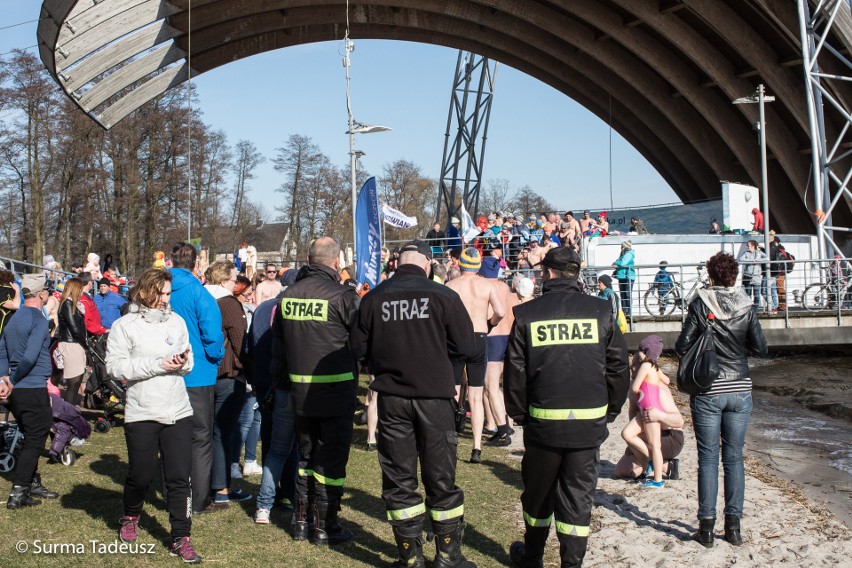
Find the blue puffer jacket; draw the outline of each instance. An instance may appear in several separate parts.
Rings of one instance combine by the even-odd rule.
[[[614,277],[618,280],[636,280],[636,272],[633,267],[635,263],[635,252],[631,249],[626,249],[618,258],[614,263],[616,267]]]
[[[180,268],[171,268],[172,280],[171,309],[183,318],[186,324],[194,357],[194,366],[191,372],[184,377],[186,387],[213,386],[216,382],[218,366],[224,356],[224,338],[221,314],[217,302],[190,271]]]

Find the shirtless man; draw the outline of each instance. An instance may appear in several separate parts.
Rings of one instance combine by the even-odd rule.
[[[472,322],[477,345],[476,356],[467,360],[453,359],[457,396],[459,395],[463,372],[467,368],[468,389],[473,435],[473,447],[470,463],[481,463],[481,443],[484,420],[483,390],[485,382],[486,368],[486,338],[489,328],[495,326],[502,320],[506,313],[504,303],[494,282],[477,276],[482,263],[480,253],[474,248],[467,248],[462,253],[459,260],[459,268],[462,273],[459,277],[449,281],[447,286],[457,292],[466,308]]]
[[[576,220],[574,216],[572,211],[568,211],[564,217],[564,221],[568,222],[570,227],[569,227],[575,238],[578,236],[582,235],[582,231],[580,223]]]
[[[661,426],[661,443],[664,462],[663,474],[665,479],[677,480],[679,476],[679,461],[677,457],[683,449],[684,437],[682,429],[684,420],[674,401],[670,389],[665,385],[660,383],[659,390],[660,402],[665,411],[654,408],[647,409],[643,413],[643,422],[658,422]],[[631,444],[625,450],[623,455],[615,467],[614,476],[618,478],[634,479],[645,473],[649,462],[647,443],[642,432],[638,437],[631,439]],[[635,396],[631,394],[629,418],[635,416],[638,410],[635,400]]]
[[[275,264],[266,264],[264,273],[266,278],[256,286],[255,293],[255,305],[258,306],[266,300],[277,297],[282,289]]]
[[[594,221],[592,218],[589,210],[585,210],[584,213],[583,218],[579,220],[579,222],[581,229],[581,234],[585,235],[587,231],[589,231]]]
[[[485,378],[485,392],[494,422],[498,431],[486,441],[486,445],[497,446],[507,446],[511,444],[511,435],[515,431],[508,425],[503,395],[501,389],[504,361],[509,336],[514,320],[513,307],[519,303],[518,296],[512,293],[506,284],[498,280],[499,268],[498,260],[494,257],[487,257],[482,260],[482,265],[479,272],[480,276],[492,282],[496,288],[499,296],[506,309],[506,315],[487,335],[487,364]]]

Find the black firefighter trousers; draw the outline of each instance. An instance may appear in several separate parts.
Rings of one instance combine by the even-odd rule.
[[[379,460],[382,471],[382,496],[386,504],[388,520],[396,527],[422,522],[428,508],[433,524],[455,524],[462,521],[464,497],[463,491],[455,485],[455,478],[458,440],[455,428],[453,403],[451,399],[413,399],[378,393],[378,446]],[[418,457],[420,461],[421,474],[426,496],[425,505],[418,491],[417,468]]]
[[[342,415],[328,417],[296,416],[295,424],[300,456],[297,483],[297,498],[301,500],[311,499],[319,502],[338,503],[342,497],[353,430],[353,412],[348,412]]]
[[[555,516],[557,535],[560,544],[561,568],[577,568],[581,566],[586,550],[593,504],[593,498],[598,476],[599,448],[564,448],[535,445],[525,439],[525,452],[522,463],[522,475],[524,490],[521,498],[526,529],[525,540],[527,554],[543,551],[550,528]]]

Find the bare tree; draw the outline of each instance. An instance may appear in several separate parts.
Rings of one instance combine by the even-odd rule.
[[[234,165],[233,172],[236,178],[235,183],[235,193],[231,219],[231,225],[235,227],[241,226],[242,222],[248,211],[246,200],[246,195],[250,189],[248,182],[255,178],[254,170],[266,159],[257,149],[254,143],[248,140],[240,140],[236,146],[236,161]]]
[[[510,207],[512,199],[510,197],[511,185],[508,179],[501,178],[487,180],[484,187],[480,190],[479,208],[480,212],[487,214],[493,212],[504,211]]]
[[[512,198],[510,206],[516,214],[521,214],[528,215],[533,214],[537,216],[542,213],[553,211],[552,205],[545,199],[534,191],[527,184],[517,190]]]

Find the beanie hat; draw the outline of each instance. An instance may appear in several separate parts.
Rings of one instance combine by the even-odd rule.
[[[599,275],[598,281],[602,283],[608,288],[612,288],[612,279],[609,275],[605,274],[604,274],[600,276]]]
[[[481,267],[479,271],[479,275],[488,278],[496,278],[499,276],[500,264],[499,266],[500,260],[496,257],[490,256],[483,259]]]
[[[481,255],[477,249],[470,247],[462,251],[458,264],[460,269],[463,271],[471,272],[475,272],[479,271],[482,261]]]
[[[632,242],[629,240],[625,240],[627,241],[622,242],[622,247],[626,248],[627,249],[632,249]]]
[[[533,295],[534,288],[534,284],[532,280],[528,278],[524,277],[519,279],[515,282],[515,288],[517,292],[520,296],[524,298],[529,297]]]
[[[658,335],[649,335],[640,342],[638,347],[640,351],[644,353],[649,360],[656,362],[662,353],[663,349],[663,339]]]
[[[111,282],[106,278],[101,278],[98,282],[98,286],[103,285],[110,286],[111,284]]]

